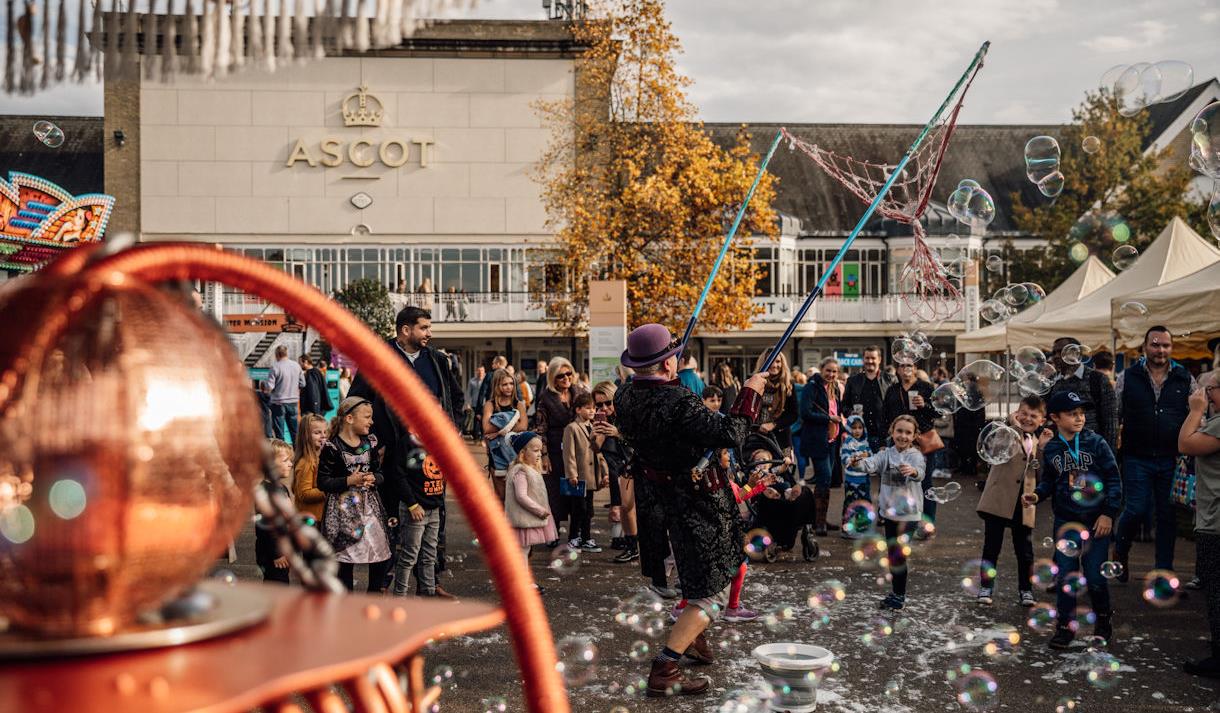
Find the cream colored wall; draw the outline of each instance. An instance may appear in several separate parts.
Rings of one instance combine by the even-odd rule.
[[[531,104],[573,95],[573,61],[552,59],[329,58],[267,73],[240,73],[209,84],[187,78],[170,85],[146,81],[141,88],[142,230],[146,239],[171,238],[229,242],[339,243],[344,242],[443,242],[460,237],[482,242],[499,235],[510,241],[543,237],[545,216],[537,186],[527,175],[550,136]],[[317,145],[326,136],[348,143],[363,136],[377,144],[388,138],[430,140],[428,168],[420,166],[418,146],[410,145],[409,161],[398,169],[378,163],[361,169],[346,161],[336,167],[285,165],[295,141],[302,138],[316,158],[322,158]],[[363,83],[386,107],[382,127],[345,127],[340,111],[341,100]],[[362,191],[373,197],[373,204],[362,211],[350,203],[351,196]],[[351,229],[358,224],[367,224],[373,234],[353,239]]]

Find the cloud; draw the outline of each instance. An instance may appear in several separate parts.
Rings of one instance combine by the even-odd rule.
[[[1144,20],[1135,24],[1136,33],[1125,35],[1103,35],[1081,42],[1082,47],[1095,52],[1125,52],[1155,46],[1161,43],[1170,36],[1173,26],[1157,20]]]

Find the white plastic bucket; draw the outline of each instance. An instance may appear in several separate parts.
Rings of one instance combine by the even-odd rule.
[[[810,713],[816,709],[818,685],[832,664],[834,655],[826,649],[814,645],[795,643],[774,643],[760,646],[753,650],[753,656],[759,661],[763,676],[774,692],[770,705],[771,710],[789,713]]]

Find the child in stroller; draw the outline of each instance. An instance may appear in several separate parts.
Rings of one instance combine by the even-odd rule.
[[[815,512],[814,494],[810,487],[796,480],[792,461],[784,456],[778,444],[766,435],[755,433],[746,438],[742,448],[742,462],[746,464],[748,492],[761,487],[761,495],[748,501],[754,514],[751,529],[765,529],[770,535],[770,541],[762,551],[762,559],[774,563],[779,553],[793,550],[799,534],[804,560],[811,561],[817,557],[820,549],[812,534]]]

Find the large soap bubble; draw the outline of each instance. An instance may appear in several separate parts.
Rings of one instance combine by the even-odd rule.
[[[1002,321],[1006,319],[1010,316],[1008,307],[1000,301],[995,299],[987,299],[980,306],[980,317],[989,323],[994,323]]]
[[[1047,197],[1055,197],[1062,192],[1065,180],[1060,170],[1060,148],[1055,138],[1044,135],[1032,137],[1025,145],[1025,158],[1027,177],[1038,186],[1040,192]]]
[[[977,448],[980,458],[991,465],[997,465],[1006,463],[1018,455],[1022,446],[1022,439],[1020,434],[1013,428],[998,421],[992,421],[985,425],[981,431],[977,441]]]
[[[1046,366],[1047,362],[1046,356],[1041,348],[1034,346],[1024,346],[1017,349],[1014,353],[1013,363],[1017,370],[1024,372],[1040,372],[1042,368]]]
[[[1194,68],[1188,63],[1176,60],[1164,60],[1153,63],[1143,62],[1130,65],[1117,65],[1107,70],[1101,77],[1100,86],[1112,91],[1118,102],[1120,113],[1125,116],[1133,116],[1145,107],[1155,104],[1173,101],[1179,98],[1194,85]]]
[[[1001,384],[1006,372],[1001,366],[988,360],[977,360],[963,367],[953,379],[955,394],[962,407],[974,411],[982,409],[987,402],[995,399],[998,395]]]
[[[979,183],[971,179],[963,179],[949,197],[947,204],[948,209],[951,215],[961,222],[974,227],[984,228],[994,220],[996,211],[994,201],[989,193],[981,187]]]
[[[1192,145],[1192,164],[1197,171],[1215,179],[1220,179],[1220,100],[1206,106],[1195,116],[1190,126]]]
[[[957,411],[961,406],[961,402],[958,400],[957,391],[953,382],[946,382],[936,387],[933,391],[930,398],[930,403],[938,412],[942,416],[948,416]]]
[[[1126,244],[1121,244],[1113,252],[1111,258],[1112,263],[1118,271],[1122,271],[1134,265],[1138,259],[1139,255],[1139,250],[1132,245]]]

